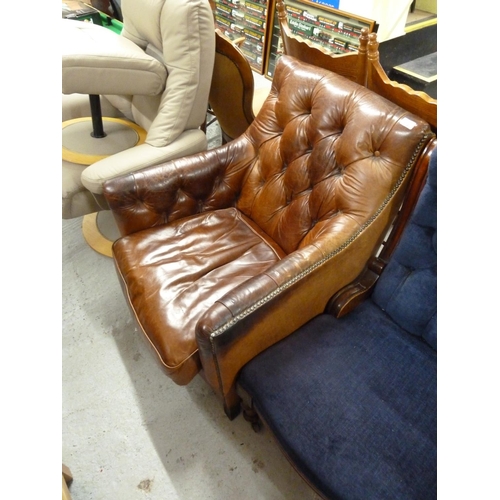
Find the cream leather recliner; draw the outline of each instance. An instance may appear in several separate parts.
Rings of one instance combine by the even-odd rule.
[[[123,30],[119,36],[107,28],[84,22],[63,19],[62,76],[63,159],[62,166],[62,218],[69,219],[109,209],[102,194],[102,184],[108,179],[169,160],[205,150],[207,146],[206,135],[199,127],[205,122],[215,54],[215,40],[213,16],[208,0],[122,0]],[[105,138],[91,137],[94,121],[89,119],[91,110],[89,95],[95,97],[102,113]]]

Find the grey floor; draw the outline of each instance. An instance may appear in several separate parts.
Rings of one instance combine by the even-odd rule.
[[[205,383],[199,377],[186,387],[178,387],[162,372],[133,324],[114,271],[112,260],[98,254],[88,247],[81,234],[81,220],[74,219],[62,223],[63,256],[62,269],[63,300],[62,323],[62,462],[70,468],[74,478],[70,490],[74,500],[197,499],[313,499],[317,498],[284,458],[268,433],[255,433],[241,415],[231,422],[225,415],[219,402]]]
[[[408,13],[408,15],[406,23],[406,27],[412,29],[413,25],[432,20],[437,19],[437,15],[435,14],[424,11],[416,9],[412,13]]]
[[[295,472],[266,430],[256,434],[241,415],[232,421],[227,418],[218,399],[199,376],[186,387],[177,386],[162,372],[132,321],[115,273],[112,260],[97,253],[86,244],[81,231],[82,219],[62,220],[62,462],[69,467],[74,477],[70,490],[73,500],[220,500],[237,498],[241,500],[311,500],[319,498]],[[210,147],[216,147],[220,140],[218,124],[209,127]]]

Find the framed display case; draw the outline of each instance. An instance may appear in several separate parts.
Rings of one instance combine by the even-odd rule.
[[[246,56],[253,70],[263,74],[265,66],[267,26],[268,24],[268,0],[215,0],[215,8],[214,15],[216,28],[220,29],[224,34],[235,42]]]
[[[342,11],[329,6],[306,0],[285,0],[288,17],[288,23],[292,32],[313,43],[322,47],[332,54],[342,54],[357,51],[362,28],[367,28],[370,32],[377,31],[377,25],[375,21]],[[272,25],[269,29],[269,42],[267,47],[265,76],[272,79],[276,62],[282,53],[280,29],[274,1],[272,7]]]

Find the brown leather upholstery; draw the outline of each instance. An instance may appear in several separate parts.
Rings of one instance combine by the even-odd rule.
[[[114,258],[122,286],[133,313],[167,373],[176,383],[187,384],[200,369],[204,378],[223,399],[227,414],[233,417],[239,405],[233,384],[240,368],[253,357],[323,311],[330,297],[360,274],[371,255],[376,252],[403,199],[415,161],[433,136],[427,123],[360,85],[325,70],[284,55],[278,62],[270,94],[258,116],[242,136],[218,148],[150,168],[108,181],[103,189],[123,237],[114,243]]]

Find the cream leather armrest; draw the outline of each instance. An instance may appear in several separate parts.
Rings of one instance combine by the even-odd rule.
[[[104,181],[125,174],[132,172],[170,160],[196,153],[206,149],[207,145],[206,135],[200,129],[192,129],[182,133],[177,140],[164,147],[155,147],[146,143],[118,153],[112,156],[99,161],[91,165],[84,170],[82,174],[82,182],[85,187],[95,194],[102,194]]]
[[[167,74],[166,68],[164,64],[146,53],[132,41],[111,31],[104,27],[79,21],[63,19],[62,42],[62,94],[78,93],[99,95],[106,94],[131,95],[158,95],[164,90]]]

